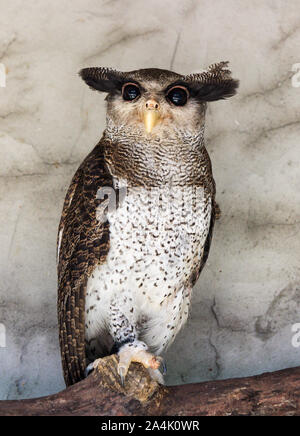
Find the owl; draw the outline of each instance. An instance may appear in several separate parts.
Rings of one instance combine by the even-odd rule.
[[[115,353],[119,354],[118,373],[123,384],[131,362],[139,362],[147,368],[152,378],[163,384],[161,353],[169,347],[188,318],[193,288],[208,257],[216,214],[215,187],[210,159],[204,144],[205,114],[208,102],[231,97],[236,93],[238,81],[232,78],[226,62],[220,62],[197,74],[183,75],[170,71],[154,68],[123,72],[101,67],[86,68],[80,71],[80,76],[91,89],[106,93],[107,114],[105,131],[99,142],[81,164],[74,176],[65,199],[58,234],[57,249],[58,271],[58,314],[60,333],[60,344],[65,382],[70,385],[80,381],[97,363],[100,358]]]

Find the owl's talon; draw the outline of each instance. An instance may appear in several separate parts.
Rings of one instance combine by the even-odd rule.
[[[167,371],[167,366],[165,361],[163,357],[159,356],[157,356],[157,360],[159,360],[161,364],[162,370],[162,374],[165,375],[166,375]]]
[[[89,376],[88,375],[94,370],[93,362],[91,363],[85,368],[84,375],[85,378]]]
[[[85,370],[84,373],[85,378],[88,377],[88,376],[97,366],[100,360],[101,359],[97,359],[95,360],[88,365]]]
[[[157,369],[148,368],[148,372],[152,380],[153,380],[162,385],[164,385],[164,378],[162,373]]]
[[[119,372],[120,379],[122,387],[124,387],[125,383],[125,375],[124,375]]]
[[[117,370],[120,377],[122,386],[124,387],[125,379],[126,375],[128,371],[128,367],[127,369],[126,367],[119,364],[118,366],[118,370]]]

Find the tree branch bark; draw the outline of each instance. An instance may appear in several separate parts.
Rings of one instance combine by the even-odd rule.
[[[56,415],[128,416],[177,416],[254,415],[288,416],[300,414],[300,367],[288,369],[256,376],[244,378],[223,380],[169,387],[162,387],[150,379],[147,371],[140,364],[132,364],[126,378],[124,387],[120,384],[119,377],[116,371],[117,357],[113,355],[102,359],[99,365],[88,378],[72,386],[57,394],[35,399],[0,402],[0,415],[4,416],[31,415]]]

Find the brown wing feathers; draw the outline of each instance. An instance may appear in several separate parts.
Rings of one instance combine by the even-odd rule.
[[[100,224],[96,219],[96,208],[100,201],[96,198],[98,189],[102,186],[112,186],[112,179],[104,164],[103,149],[101,141],[85,160],[76,172],[66,197],[59,230],[63,229],[58,262],[58,313],[60,332],[60,344],[62,352],[62,363],[66,385],[74,384],[83,378],[86,365],[85,356],[85,340],[84,336],[85,328],[84,316],[85,312],[85,294],[88,277],[96,264],[101,263],[105,260],[109,247],[109,230],[107,222]]]

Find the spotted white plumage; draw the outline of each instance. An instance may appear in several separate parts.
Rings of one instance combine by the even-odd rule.
[[[87,283],[86,308],[86,338],[93,352],[91,358],[102,354],[102,339],[109,324],[112,337],[116,337],[120,333],[119,341],[128,339],[128,330],[118,328],[123,315],[131,326],[137,326],[138,337],[143,339],[150,349],[159,354],[172,343],[176,335],[187,318],[191,295],[191,285],[189,280],[191,272],[200,262],[208,232],[211,215],[211,201],[205,202],[203,187],[189,187],[183,188],[171,187],[150,189],[140,188],[130,189],[119,208],[107,215],[110,226],[110,248],[105,264],[95,267]],[[113,308],[118,310],[120,320],[110,326],[111,302],[115,302]]]

